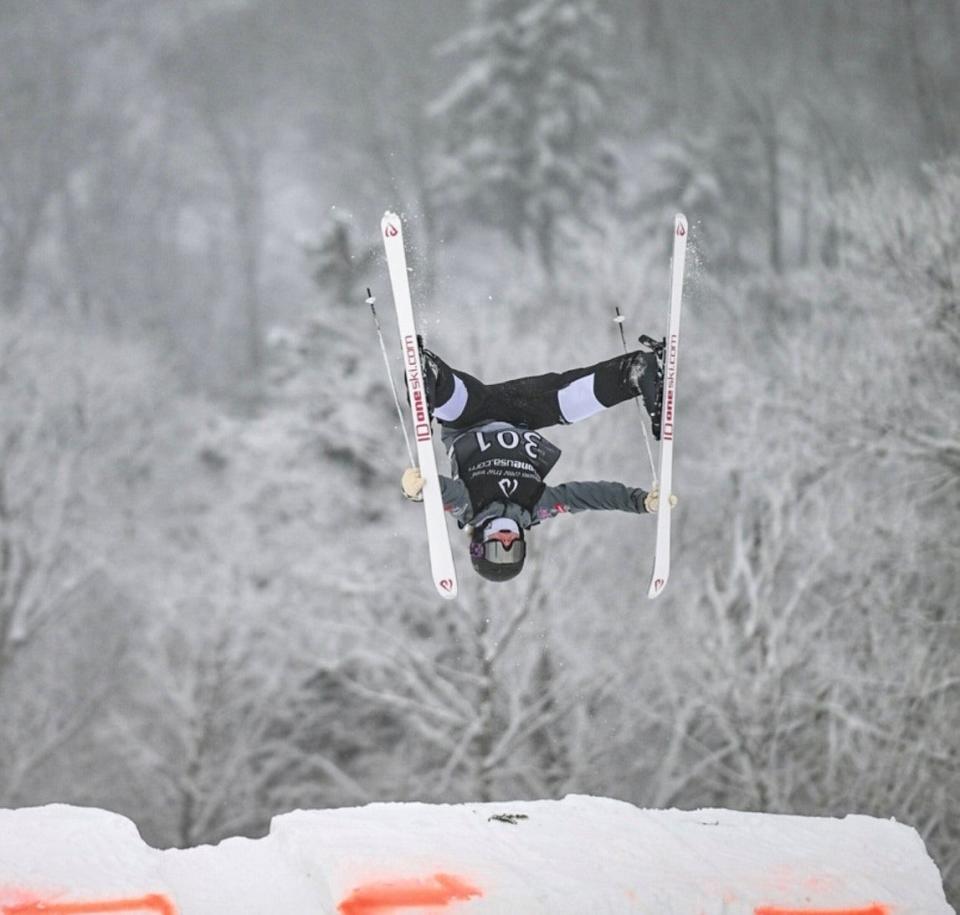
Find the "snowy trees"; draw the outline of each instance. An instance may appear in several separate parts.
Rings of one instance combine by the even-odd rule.
[[[960,236],[956,215],[960,200],[960,160],[954,158],[925,170],[926,193],[921,196],[899,179],[888,178],[874,187],[861,187],[844,200],[839,218],[842,231],[846,230],[844,287],[868,308],[875,333],[887,340],[884,359],[901,363],[902,369],[884,376],[883,398],[877,396],[871,431],[904,459],[921,461],[942,475],[932,479],[934,493],[955,488],[960,467],[960,377],[955,354],[960,343],[960,308],[957,303]]]
[[[350,224],[342,218],[334,218],[326,236],[314,246],[309,247],[307,252],[315,263],[314,278],[318,286],[330,292],[332,301],[336,304],[343,306],[354,304],[362,298],[366,282],[379,251],[374,246],[358,250],[352,238]]]
[[[20,318],[0,324],[1,381],[4,410],[0,419],[0,554],[3,574],[0,578],[0,655],[15,651],[48,622],[52,610],[103,561],[111,536],[122,536],[125,519],[121,515],[104,524],[104,505],[136,483],[138,461],[154,419],[155,401],[136,353],[110,353],[103,341],[85,340],[86,353],[76,352],[77,334],[43,321]]]
[[[322,668],[305,686],[302,700],[279,717],[290,718],[290,740],[302,750],[301,770],[316,772],[314,784],[306,790],[326,803],[345,792],[354,801],[401,795],[436,800],[462,799],[495,800],[527,795],[556,796],[565,793],[588,768],[591,757],[587,709],[603,697],[603,676],[571,665],[565,639],[552,636],[559,604],[540,574],[513,590],[518,599],[503,604],[472,586],[459,608],[431,600],[416,604],[401,597],[393,608],[370,615],[357,629],[343,656]]]
[[[444,203],[462,214],[468,206],[474,219],[508,232],[518,246],[532,240],[545,271],[554,271],[557,241],[573,226],[591,225],[591,209],[612,192],[616,181],[616,158],[610,141],[609,110],[610,86],[597,58],[596,44],[608,24],[597,3],[587,0],[484,0],[477,5],[477,23],[445,46],[445,53],[456,56],[460,75],[431,108],[446,140],[439,163],[438,190]]]
[[[130,643],[125,627],[135,625],[140,613],[128,605],[119,547],[132,536],[132,513],[157,412],[149,359],[142,352],[110,348],[103,340],[83,339],[76,333],[35,316],[29,321],[25,316],[0,322],[0,518],[0,728],[4,778],[1,788],[11,799],[35,788],[45,772],[61,772],[67,748],[85,744],[107,700],[121,685],[124,658]]]
[[[714,399],[718,410],[729,410],[738,438],[698,472],[719,496],[726,520],[713,524],[701,516],[696,568],[683,593],[672,595],[688,608],[676,620],[684,644],[702,646],[663,671],[668,684],[656,702],[671,748],[651,777],[655,803],[716,803],[804,811],[890,812],[916,823],[949,863],[956,838],[939,812],[938,793],[917,792],[916,785],[957,784],[946,734],[956,732],[956,708],[943,698],[956,686],[957,629],[949,620],[960,548],[951,519],[959,496],[951,443],[956,439],[956,341],[951,338],[951,264],[957,241],[953,222],[938,215],[949,207],[957,166],[949,161],[929,170],[927,188],[883,181],[858,188],[841,201],[835,216],[842,241],[840,267],[824,275],[795,271],[781,283],[752,278],[729,293],[739,332],[703,355],[723,386]]]
[[[2,52],[9,65],[2,76],[0,120],[5,139],[0,156],[0,308],[13,311],[20,306],[31,276],[36,248],[42,244],[52,204],[99,141],[97,135],[109,116],[95,110],[83,93],[82,73],[99,17],[88,18],[65,4],[53,4],[41,11],[28,4],[10,4],[0,14]],[[58,16],[58,29],[48,29],[49,16]]]
[[[261,281],[264,222],[264,175],[271,118],[264,113],[265,83],[270,71],[255,10],[216,16],[183,38],[164,60],[165,76],[174,91],[182,95],[208,135],[223,174],[227,207],[236,235],[234,270],[240,281],[236,285],[240,316],[236,324],[242,344],[241,371],[257,381],[263,367],[264,328]]]
[[[884,657],[879,669],[900,671],[900,676],[876,676],[884,699],[876,714],[883,720],[882,739],[891,752],[909,746],[903,781],[894,780],[899,798],[927,828],[934,845],[955,849],[958,838],[938,812],[936,798],[919,798],[910,788],[915,778],[930,785],[957,778],[950,761],[956,749],[947,749],[943,735],[956,732],[956,702],[945,701],[944,694],[955,690],[957,630],[949,607],[956,607],[960,545],[953,519],[960,505],[960,409],[957,353],[960,342],[956,266],[960,244],[960,229],[956,220],[960,172],[956,158],[927,167],[923,192],[890,178],[852,193],[842,206],[838,225],[850,234],[843,263],[842,288],[869,316],[872,346],[849,355],[861,373],[883,365],[853,411],[859,422],[853,427],[869,459],[886,472],[884,500],[890,520],[876,524],[874,555],[888,560],[876,563],[868,591],[878,606],[885,606],[910,637],[871,639],[871,647]],[[906,653],[890,652],[891,644],[910,644]]]

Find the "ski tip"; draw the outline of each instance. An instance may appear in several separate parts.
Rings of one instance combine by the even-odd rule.
[[[678,213],[675,217],[675,234],[681,236],[686,235],[688,230],[687,219],[683,213]]]

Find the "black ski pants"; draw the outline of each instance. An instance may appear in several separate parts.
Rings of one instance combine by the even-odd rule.
[[[432,397],[434,418],[449,429],[466,429],[485,422],[500,421],[531,429],[575,422],[636,396],[639,390],[631,382],[631,367],[639,360],[653,359],[652,355],[640,350],[603,361],[591,366],[488,384],[465,372],[452,368],[431,352],[427,358],[435,363],[436,382]]]

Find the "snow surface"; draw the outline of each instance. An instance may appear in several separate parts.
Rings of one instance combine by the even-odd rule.
[[[620,801],[572,795],[561,801],[450,805],[376,804],[361,808],[295,812],[274,818],[269,835],[260,839],[231,838],[215,846],[157,851],[144,844],[131,820],[105,811],[61,805],[0,811],[0,915],[106,913],[181,915],[388,915],[392,913],[551,913],[646,913],[664,915],[942,915],[953,912],[945,900],[939,874],[915,829],[894,822],[859,816],[831,819],[706,810],[690,812],[641,810]]]

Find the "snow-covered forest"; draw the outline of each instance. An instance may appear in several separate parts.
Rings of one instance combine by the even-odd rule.
[[[270,817],[283,811],[385,800],[482,801],[600,794],[645,806],[894,817],[918,829],[960,903],[960,88],[960,6],[953,0],[475,0],[8,0],[0,5],[0,774],[0,806],[87,803],[129,815],[153,845],[182,846],[265,832]],[[405,452],[364,290],[376,293],[389,343],[395,339],[377,226],[385,208],[404,213],[415,300],[428,342],[451,363],[491,381],[592,363],[622,350],[613,309],[624,310],[630,335],[664,333],[672,214],[691,220],[676,446],[673,577],[664,597],[646,600],[654,528],[648,516],[594,513],[551,521],[531,533],[529,569],[513,583],[480,583],[453,528],[462,597],[446,604],[430,583],[421,511],[399,495]],[[550,480],[607,479],[647,487],[650,476],[636,409],[628,405],[550,435],[565,452]]]

